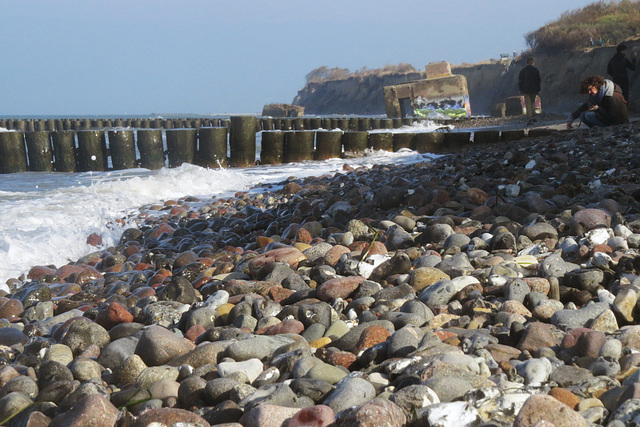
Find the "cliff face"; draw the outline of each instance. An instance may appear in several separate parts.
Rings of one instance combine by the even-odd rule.
[[[385,115],[383,86],[425,78],[424,73],[411,73],[380,76],[353,77],[348,79],[309,84],[299,92],[293,103],[305,107],[305,114],[340,114]],[[536,66],[540,71],[542,79],[540,96],[542,103],[542,110],[549,113],[566,114],[574,110],[587,98],[578,93],[580,81],[585,77],[591,75],[599,75],[609,78],[606,74],[607,63],[615,51],[615,47],[602,47],[585,52],[579,51],[535,56]],[[526,56],[518,61],[514,61],[508,69],[502,64],[485,64],[458,66],[452,67],[453,74],[464,75],[467,79],[472,115],[489,115],[493,105],[502,102],[508,97],[518,95],[518,74],[525,65]],[[631,100],[630,107],[640,104],[640,83],[631,83],[630,96]],[[640,62],[637,69],[629,74],[632,82],[640,76]],[[627,42],[630,53],[634,46],[640,46],[640,41]]]
[[[315,115],[349,114],[370,115],[378,115],[385,114],[385,107],[383,87],[389,85],[397,84],[426,78],[426,73],[422,72],[404,74],[396,74],[357,76],[346,79],[307,84],[293,100],[293,104],[303,106],[306,114]]]

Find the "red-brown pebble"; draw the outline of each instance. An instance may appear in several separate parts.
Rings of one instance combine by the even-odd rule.
[[[350,276],[346,277],[340,277],[328,280],[320,285],[317,291],[317,295],[320,300],[330,302],[337,298],[347,298],[350,294],[356,290],[365,279],[363,276]]]
[[[289,420],[287,426],[290,427],[325,427],[331,425],[334,421],[335,417],[335,413],[329,406],[323,405],[317,405],[302,409],[291,418]]]
[[[361,351],[383,342],[387,339],[390,335],[389,331],[384,327],[379,325],[374,325],[364,329],[354,349],[354,353],[357,354]]]
[[[295,319],[286,319],[281,322],[268,328],[264,335],[275,335],[289,333],[298,334],[304,331],[304,325],[299,321]]]
[[[121,323],[133,322],[133,316],[127,309],[117,302],[113,302],[107,306],[103,306],[98,309],[95,321],[106,329],[109,330],[114,326]]]

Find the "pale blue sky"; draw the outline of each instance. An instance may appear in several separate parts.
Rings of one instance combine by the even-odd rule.
[[[305,84],[305,74],[322,65],[351,69],[379,68],[389,64],[408,63],[420,70],[428,63],[444,60],[457,64],[464,62],[474,63],[525,48],[524,34],[558,18],[563,12],[583,7],[592,2],[573,0],[386,0],[326,0],[322,1],[292,0],[3,0],[0,5],[0,115],[133,115],[157,113],[231,114],[260,112],[264,104],[291,101]]]

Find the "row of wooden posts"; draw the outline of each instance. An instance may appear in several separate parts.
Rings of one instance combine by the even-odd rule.
[[[66,119],[0,119],[0,128],[25,132],[44,131],[79,130],[123,128],[148,129],[171,129],[211,127],[230,127],[230,119],[222,118],[143,118],[91,119],[86,118],[78,119],[68,118]],[[417,121],[428,120],[421,118],[386,118],[364,117],[300,117],[292,118],[256,117],[256,124],[257,130],[290,130],[339,129],[347,131],[365,131],[379,129],[393,129],[412,124]]]
[[[30,171],[50,172],[103,171],[111,169],[118,170],[139,167],[158,169],[165,166],[178,167],[185,162],[211,168],[226,167],[248,167],[256,164],[256,131],[258,127],[258,119],[252,116],[230,117],[229,126],[169,129],[124,129],[4,131],[0,133],[0,173],[10,173]],[[334,158],[347,154],[360,156],[368,147],[377,150],[397,151],[404,148],[412,149],[422,153],[444,153],[458,151],[467,145],[517,140],[525,136],[525,130],[460,132],[431,132],[417,133],[351,130],[263,130],[261,136],[261,149],[259,159],[261,164],[275,164]],[[542,129],[531,129],[528,136],[535,132],[539,134],[549,131]]]

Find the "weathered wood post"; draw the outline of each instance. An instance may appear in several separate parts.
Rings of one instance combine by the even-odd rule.
[[[475,131],[473,134],[473,138],[474,144],[483,144],[494,143],[499,141],[499,136],[500,132],[497,130],[483,130],[481,131]]]
[[[415,145],[414,138],[415,140],[416,133],[406,133],[393,133],[393,151],[396,152],[404,148],[410,149],[414,149]]]
[[[305,126],[304,119],[300,117],[293,119],[293,126],[294,130],[296,130],[300,131],[305,129]]]
[[[8,173],[23,172],[27,171],[27,159],[24,141],[24,133],[19,131],[6,131],[0,132],[0,173]]]
[[[60,172],[75,172],[76,170],[75,132],[71,130],[62,130],[53,132],[52,131],[51,135],[55,160],[54,165],[55,171]]]
[[[342,140],[344,148],[344,156],[347,157],[362,156],[367,147],[368,136],[368,132],[351,131],[343,133]]]
[[[165,131],[167,146],[169,167],[171,168],[180,166],[184,163],[194,164],[197,142],[197,133],[196,129],[174,129]]]
[[[27,147],[30,171],[47,172],[51,172],[54,170],[53,163],[53,154],[51,146],[50,136],[48,131],[37,131],[25,133],[25,136]]]
[[[211,168],[224,168],[228,167],[227,154],[227,128],[223,127],[201,127],[198,132],[198,164],[204,167]]]
[[[322,119],[320,118],[310,118],[309,121],[309,129],[315,130],[323,128],[322,127]]]
[[[136,159],[134,135],[132,130],[110,130],[108,133],[109,145],[113,169],[117,170],[135,168],[136,166]]]
[[[78,144],[78,167],[79,171],[105,171],[108,166],[107,162],[105,133],[101,130],[82,130],[77,132]]]
[[[274,120],[271,118],[262,118],[260,119],[261,125],[261,129],[266,131],[273,130],[274,128]]]
[[[324,160],[332,158],[340,158],[342,153],[342,139],[343,131],[338,131],[328,130],[326,131],[318,131],[316,134],[316,149],[314,155],[314,160]]]
[[[449,152],[456,151],[470,143],[471,132],[448,132],[444,134],[444,151]]]
[[[440,132],[427,132],[416,134],[415,143],[415,149],[420,153],[439,153],[443,151],[442,147],[444,142],[444,133]]]
[[[373,132],[369,134],[369,141],[368,146],[374,150],[378,150],[393,151],[393,134],[389,132]]]
[[[294,131],[294,132],[285,132],[284,143],[283,162],[285,163],[300,162],[306,160],[310,160],[313,158],[314,140],[314,131]]]
[[[230,165],[233,167],[248,167],[255,164],[256,154],[256,117],[252,116],[231,116],[229,146],[230,144]]]
[[[393,118],[392,120],[393,128],[398,128],[402,127],[403,123],[403,122],[402,118]]]
[[[279,131],[263,131],[262,134],[261,149],[260,158],[261,164],[280,164],[283,162],[284,144],[284,138],[285,132]]]
[[[524,129],[518,129],[516,130],[505,130],[501,131],[500,140],[503,142],[509,142],[519,140],[524,138],[525,134],[525,133]]]
[[[282,119],[281,120],[281,124],[280,129],[287,131],[289,130],[293,130],[294,126],[294,124],[293,119],[289,118],[284,118]]]
[[[162,135],[162,130],[157,129],[153,130],[137,130],[137,145],[140,156],[140,163],[141,167],[152,170],[159,169],[165,166],[165,158]]]
[[[358,130],[361,131],[369,131],[371,128],[371,122],[370,118],[364,117],[363,117],[359,119],[358,124]]]
[[[338,128],[344,132],[349,131],[349,119],[347,118],[339,118],[338,121]]]

